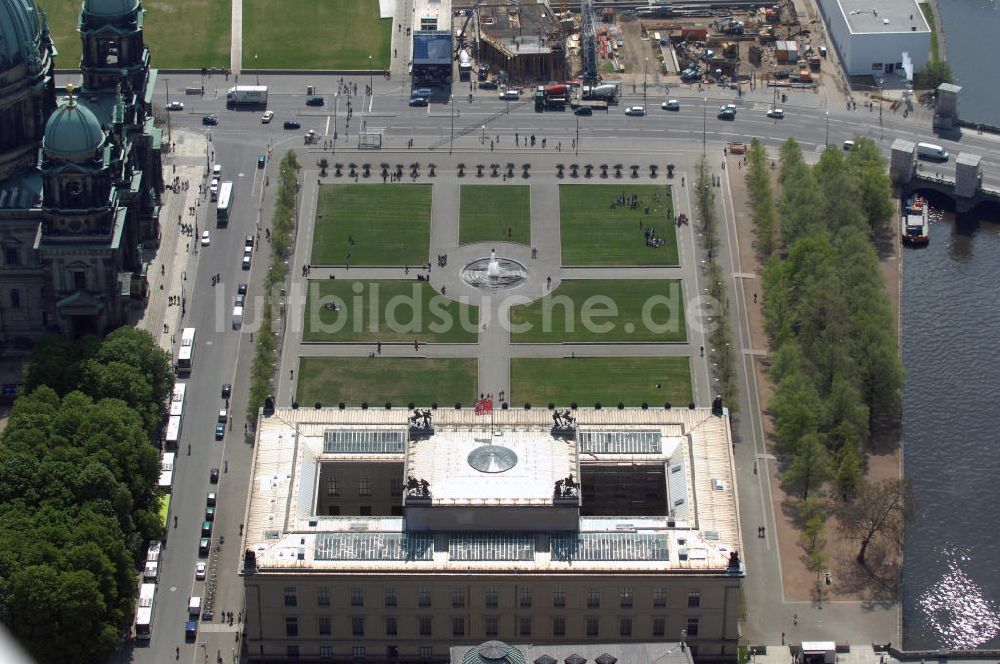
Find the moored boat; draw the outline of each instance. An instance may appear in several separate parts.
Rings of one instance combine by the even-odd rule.
[[[901,223],[901,239],[904,244],[919,246],[929,243],[929,215],[927,201],[922,196],[913,196],[906,200],[902,207],[900,225]]]

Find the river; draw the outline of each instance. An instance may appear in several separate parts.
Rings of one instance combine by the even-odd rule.
[[[959,115],[964,120],[1000,126],[1000,88],[995,83],[996,70],[991,63],[997,37],[1000,32],[1000,0],[936,0],[943,25],[946,58],[963,90],[960,97]]]
[[[903,357],[907,372],[903,416],[904,474],[912,480],[917,504],[916,520],[906,530],[903,582],[903,640],[905,649],[968,648],[1000,648],[1000,514],[1000,407],[998,403],[1000,312],[1000,224],[972,215],[955,221],[951,215],[937,214],[931,228],[931,242],[927,248],[904,250],[903,297]]]

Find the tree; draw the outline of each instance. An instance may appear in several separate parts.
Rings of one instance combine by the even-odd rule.
[[[820,401],[813,384],[803,373],[794,373],[787,376],[778,384],[770,404],[770,408],[775,424],[775,436],[782,452],[789,454],[797,454],[802,441],[806,436],[817,432]]]
[[[867,568],[866,555],[870,545],[879,536],[886,538],[894,545],[898,544],[903,523],[911,519],[914,512],[913,505],[912,488],[908,479],[889,479],[876,483],[865,481],[860,485],[857,496],[853,501],[843,504],[837,512],[841,528],[846,537],[859,541],[859,548],[856,560],[862,566]]]
[[[130,327],[121,327],[109,334],[104,340],[92,359],[105,364],[120,362],[134,367],[147,377],[151,390],[150,397],[154,403],[165,403],[173,388],[174,378],[169,354],[158,346],[150,333],[144,330]]]
[[[857,451],[857,445],[849,441],[845,441],[839,452],[838,463],[834,479],[837,491],[845,502],[857,495],[858,487],[863,478],[861,466]]]
[[[28,394],[44,384],[50,387],[60,396],[76,389],[80,380],[80,365],[88,359],[97,349],[100,341],[91,336],[75,341],[68,340],[60,335],[44,335],[36,341],[30,358],[25,367],[23,392]]]
[[[828,453],[818,434],[810,433],[803,436],[798,444],[790,465],[783,475],[783,481],[791,491],[798,492],[803,500],[809,498],[810,492],[816,490],[830,478],[830,466]]]
[[[954,82],[954,76],[950,67],[946,61],[940,60],[931,60],[918,72],[915,78],[916,87],[923,89],[936,89],[941,83],[950,83]]]

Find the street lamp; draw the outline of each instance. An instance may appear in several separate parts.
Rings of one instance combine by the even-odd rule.
[[[577,114],[576,119],[576,137],[574,145],[575,145],[575,154],[579,155],[578,154],[579,146],[580,142],[579,131],[579,117]]]
[[[259,87],[259,73],[258,54],[255,52],[254,57],[255,71],[256,83]]]
[[[369,86],[370,94],[374,95],[373,94],[373,61],[372,56],[370,53],[368,57],[369,59],[369,79],[370,77]]]
[[[481,125],[481,145],[485,145],[485,125]]]
[[[644,62],[644,74],[643,91],[644,109],[647,102],[647,75],[648,61],[649,59],[647,55]]]
[[[825,115],[826,117],[826,138],[825,145],[829,146],[830,142],[829,141],[829,111],[826,111]]]
[[[169,90],[169,78],[165,78],[167,107],[167,113],[168,135],[168,145],[172,139],[171,123],[171,119],[169,107],[170,103]]]
[[[706,144],[707,138],[707,97],[703,97],[704,102],[703,107],[703,159],[707,153],[707,148]]]
[[[880,138],[884,139],[883,120],[883,91],[884,79],[878,79],[879,93],[879,110]]]
[[[451,115],[451,130],[449,146],[449,155],[451,155],[453,150],[454,128],[455,109],[454,102],[454,95],[450,95]]]

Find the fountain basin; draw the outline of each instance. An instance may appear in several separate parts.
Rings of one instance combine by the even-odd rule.
[[[461,271],[461,277],[464,282],[480,290],[495,291],[513,288],[524,282],[528,275],[527,269],[517,261],[505,258],[486,257],[469,262]]]

